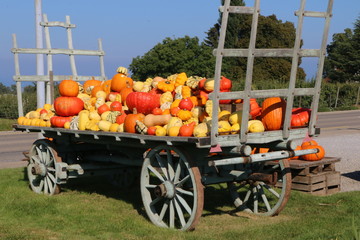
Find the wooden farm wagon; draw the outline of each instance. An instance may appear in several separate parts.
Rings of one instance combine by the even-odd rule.
[[[300,8],[295,12],[298,19],[294,48],[259,49],[255,47],[260,7],[260,0],[254,0],[254,7],[231,6],[231,0],[225,0],[220,9],[222,13],[222,22],[218,47],[213,51],[216,57],[215,78],[215,87],[209,98],[213,100],[213,118],[217,119],[219,111],[219,101],[226,99],[243,99],[241,128],[239,134],[219,135],[217,121],[213,121],[210,135],[205,137],[187,137],[153,136],[129,133],[71,130],[61,128],[14,125],[16,131],[39,132],[46,138],[35,141],[30,150],[27,170],[30,186],[34,192],[51,195],[59,192],[60,186],[70,179],[97,173],[110,174],[116,180],[125,184],[133,178],[135,173],[140,172],[140,189],[144,207],[149,218],[155,225],[184,230],[194,229],[202,214],[204,199],[204,186],[211,184],[227,183],[233,202],[238,209],[254,214],[270,216],[277,215],[287,203],[291,189],[291,174],[287,158],[317,152],[317,149],[303,150],[295,150],[296,146],[307,136],[314,136],[320,132],[316,127],[316,120],[329,25],[332,12],[333,0],[329,0],[327,10],[323,12],[305,11],[305,0],[301,0]],[[282,130],[248,133],[248,127],[250,98],[268,98],[271,97],[281,97],[286,99],[286,111]],[[288,89],[253,90],[251,86],[254,61],[256,57],[292,58],[292,65]],[[249,47],[245,49],[224,49],[226,28],[230,14],[252,14],[252,27]],[[247,57],[247,68],[245,86],[242,91],[228,92],[219,91],[223,57]],[[303,19],[309,17],[325,18],[324,32],[320,49],[300,49]],[[318,57],[318,67],[316,82],[313,88],[295,88],[298,65],[300,57]],[[294,106],[294,98],[298,96],[310,96],[312,100],[310,121],[308,125],[300,128],[291,128],[291,111]],[[264,153],[252,153],[253,148],[267,148],[272,151]],[[21,75],[17,74],[15,81],[22,81]],[[20,49],[14,48],[13,53],[23,53]],[[77,54],[74,50],[62,54]],[[49,49],[42,54],[53,54]],[[73,79],[84,80],[74,75]],[[41,81],[50,81],[43,77]],[[281,183],[281,188],[276,187]]]

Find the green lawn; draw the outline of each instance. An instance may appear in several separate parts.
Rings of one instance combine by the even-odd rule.
[[[16,123],[16,120],[12,119],[6,119],[0,118],[0,131],[8,131],[12,130],[12,125]]]
[[[233,209],[227,190],[217,186],[206,188],[204,212],[200,222],[195,231],[191,232],[184,232],[156,227],[148,220],[142,205],[140,194],[137,186],[132,189],[126,190],[115,189],[99,178],[76,180],[64,187],[61,194],[50,197],[36,194],[29,190],[23,167],[15,169],[0,169],[0,239],[163,239],[262,239],[355,239],[352,225],[353,221],[356,226],[360,226],[360,192],[339,193],[331,196],[317,197],[294,191],[284,211],[278,217],[260,217],[238,214],[234,215],[228,212]]]

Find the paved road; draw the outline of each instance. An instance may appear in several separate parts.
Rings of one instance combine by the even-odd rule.
[[[336,165],[336,169],[342,173],[342,191],[359,190],[360,192],[360,159],[359,155],[360,135],[360,110],[358,111],[349,111],[325,113],[319,113],[317,122],[317,126],[321,128],[321,135],[315,139],[326,149],[326,155],[329,156],[341,157],[342,159],[340,163]],[[26,162],[21,161],[24,157],[22,152],[29,150],[33,142],[37,139],[38,135],[37,133],[29,133],[11,132],[0,132],[0,168],[6,168],[26,166]]]

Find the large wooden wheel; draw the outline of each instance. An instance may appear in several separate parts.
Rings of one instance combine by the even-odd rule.
[[[201,176],[199,170],[189,158],[185,152],[172,146],[163,145],[152,149],[146,156],[142,166],[140,184],[143,203],[147,214],[150,220],[156,225],[161,227],[172,228],[183,230],[193,230],[198,222],[201,216],[203,208],[204,191],[201,182]]]
[[[249,179],[239,182],[233,182],[227,184],[234,204],[238,210],[244,211],[258,215],[271,216],[277,215],[285,206],[290,196],[291,188],[291,174],[288,160],[281,160],[281,161],[269,163],[262,163],[244,164],[243,170],[252,172]],[[277,187],[281,185],[281,188]]]
[[[41,194],[51,195],[56,194],[60,192],[60,188],[57,183],[57,179],[55,167],[55,162],[61,162],[61,158],[57,154],[54,147],[54,144],[50,141],[46,139],[39,139],[34,142],[29,153],[29,163],[27,167],[27,173],[31,189],[35,192]]]

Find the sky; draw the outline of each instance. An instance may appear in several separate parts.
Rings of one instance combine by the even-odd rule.
[[[115,74],[118,66],[128,67],[134,57],[143,55],[167,37],[178,38],[186,36],[198,37],[201,42],[206,36],[206,32],[217,22],[219,15],[218,9],[221,0],[135,0],[129,1],[115,0],[42,0],[42,12],[48,16],[48,20],[65,22],[65,16],[70,16],[71,22],[77,26],[72,31],[74,49],[98,50],[98,39],[102,39],[105,55],[104,59],[106,77],[110,78]],[[14,65],[14,56],[11,52],[12,44],[12,34],[16,34],[18,46],[20,48],[35,48],[35,0],[0,0],[0,81],[7,86],[15,83],[11,78],[15,74]],[[334,0],[333,13],[328,41],[331,42],[333,34],[342,32],[346,28],[353,28],[355,20],[360,17],[360,0]],[[300,0],[261,0],[261,14],[266,16],[275,13],[279,20],[292,22],[296,25],[297,19],[294,15],[294,11],[300,7]],[[304,48],[320,48],[324,20],[319,18],[306,18],[304,23],[303,32]],[[99,58],[92,56],[75,56],[78,71],[78,75],[95,76],[100,75]],[[20,54],[20,74],[25,75],[36,75],[36,55]],[[51,43],[53,48],[67,48],[67,37],[65,28],[50,28]],[[71,75],[69,57],[62,55],[53,56],[55,75]],[[307,0],[306,11],[326,11],[327,0]],[[307,78],[315,77],[317,59],[303,59],[302,67],[306,70]],[[245,0],[247,6],[253,6],[255,0]]]

